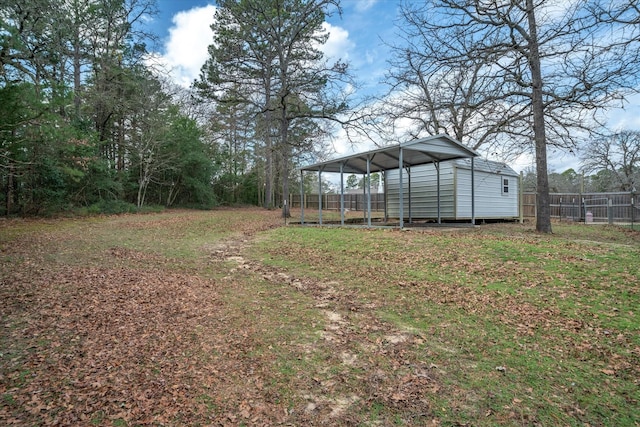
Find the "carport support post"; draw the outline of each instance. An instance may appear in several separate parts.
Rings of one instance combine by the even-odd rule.
[[[386,223],[388,219],[387,202],[387,177],[386,170],[382,170],[383,188],[383,194],[384,200],[383,198],[384,206],[384,222]]]
[[[435,161],[434,164],[435,167],[437,172],[437,223],[441,225],[441,204],[440,183],[440,167],[439,162]]]
[[[399,161],[398,159],[399,165],[399,226],[401,230],[404,226],[404,214],[403,191],[403,170],[404,166],[403,157],[403,149],[404,148],[400,147],[399,152]]]
[[[322,187],[321,176],[322,172],[320,169],[318,172],[318,183],[319,181],[318,188],[318,194],[319,214],[319,225],[322,225]]]
[[[301,225],[304,225],[304,172],[302,169],[300,172],[301,176],[300,181],[300,197],[301,217]]]
[[[344,169],[344,163],[340,163],[340,199],[341,221],[341,225],[344,226],[345,217],[344,206],[344,179],[343,175]]]
[[[411,167],[407,167],[408,183],[408,216],[409,224],[412,224],[412,196]]]
[[[371,179],[370,166],[371,160],[369,154],[367,157],[367,184],[366,188],[367,200],[367,213],[368,219],[367,223],[370,228],[371,226]]]
[[[474,161],[474,157],[471,157],[471,211],[472,215],[471,222],[472,225],[475,225],[475,174]]]

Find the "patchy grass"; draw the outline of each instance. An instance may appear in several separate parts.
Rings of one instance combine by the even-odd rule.
[[[541,236],[522,226],[501,224],[472,230],[438,230],[406,231],[302,228],[279,229],[254,253],[267,263],[286,266],[318,280],[338,280],[357,300],[376,305],[376,316],[414,337],[404,356],[411,366],[434,367],[427,372],[439,379],[438,393],[429,399],[429,413],[441,422],[477,425],[514,424],[600,424],[633,425],[638,418],[639,336],[640,323],[638,319],[640,272],[638,235],[615,227],[600,228],[601,236],[592,228],[581,226],[556,226],[554,236]]]
[[[540,235],[524,224],[499,224],[470,229],[373,230],[285,226],[275,211],[229,209],[204,212],[176,211],[75,220],[11,220],[0,223],[0,365],[0,424],[7,425],[390,425],[636,425],[639,418],[640,324],[638,318],[640,275],[640,233],[616,227],[554,224],[554,235]]]

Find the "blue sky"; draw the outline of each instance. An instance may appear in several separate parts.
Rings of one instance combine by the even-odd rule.
[[[330,39],[322,49],[327,57],[334,60],[341,59],[349,63],[363,90],[370,94],[386,89],[380,82],[383,78],[386,70],[389,50],[383,41],[391,40],[395,32],[394,24],[399,7],[398,0],[341,0],[342,15],[335,13],[328,17],[326,24]],[[155,49],[155,57],[171,74],[173,81],[187,88],[198,76],[201,66],[208,57],[207,46],[211,43],[213,35],[209,27],[212,22],[216,2],[203,0],[158,0],[159,15],[151,24],[151,28],[160,37],[160,43]],[[333,145],[337,156],[370,149],[374,144],[370,141],[363,141],[355,146],[348,143],[344,132],[340,130],[334,139]]]
[[[399,4],[396,0],[342,0],[342,17],[335,13],[327,19],[330,40],[325,49],[326,54],[336,59],[340,58],[348,61],[362,82],[371,89],[377,86],[384,73],[388,51],[382,40],[391,40],[394,33],[394,24]],[[208,26],[212,21],[215,2],[203,0],[158,0],[159,15],[152,24],[152,28],[160,38],[161,44],[157,49],[164,58],[164,62],[173,70],[174,80],[186,86],[196,77],[199,67],[206,58],[206,48],[213,37]]]
[[[329,41],[323,49],[326,55],[334,59],[342,58],[350,63],[353,71],[368,93],[385,90],[384,85],[380,83],[388,66],[389,50],[385,43],[393,42],[400,0],[341,0],[342,16],[335,14],[327,19],[327,28],[330,34]],[[212,33],[209,27],[213,20],[215,1],[199,0],[158,0],[159,15],[151,24],[152,29],[160,38],[160,44],[156,48],[155,57],[170,70],[174,81],[186,87],[198,76],[200,68],[207,58],[207,47],[212,39]],[[613,110],[609,113],[612,128],[640,129],[640,96],[631,97],[628,108]],[[562,172],[569,168],[579,169],[578,158],[563,152],[556,152],[550,149],[548,153],[550,172]],[[365,141],[355,147],[350,146],[338,136],[335,146],[338,156],[366,150],[372,147],[371,141]],[[522,156],[518,161],[510,164],[515,169],[519,171],[533,166],[534,162],[530,156]]]

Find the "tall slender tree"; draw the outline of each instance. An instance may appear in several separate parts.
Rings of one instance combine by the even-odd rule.
[[[348,108],[339,85],[348,77],[346,65],[340,62],[330,64],[324,59],[319,47],[326,42],[328,35],[323,27],[326,14],[339,7],[336,0],[228,0],[220,2],[212,27],[215,42],[209,47],[210,58],[203,68],[198,86],[205,95],[213,97],[220,102],[240,102],[254,107],[257,115],[256,135],[260,135],[265,156],[265,207],[275,202],[273,187],[275,175],[279,176],[282,187],[282,202],[288,200],[290,165],[298,150],[312,150],[311,139],[325,130],[317,120],[332,119]],[[283,215],[289,216],[288,206],[283,202]],[[276,164],[279,168],[276,175],[272,169]]]

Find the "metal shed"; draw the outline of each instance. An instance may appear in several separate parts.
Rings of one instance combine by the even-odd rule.
[[[474,178],[475,208],[472,213],[471,200],[471,173],[472,167],[470,159],[459,159],[442,163],[437,171],[436,164],[426,164],[411,168],[411,201],[413,218],[432,219],[440,218],[446,221],[459,221],[470,220],[474,215],[476,219],[490,220],[503,219],[515,219],[519,217],[519,174],[503,163],[477,157],[473,164]],[[392,217],[397,217],[399,210],[399,178],[398,169],[386,172],[385,186],[387,214]],[[436,210],[438,194],[440,198],[440,212]],[[404,204],[408,204],[405,196]]]
[[[411,172],[412,168],[421,165],[432,164],[436,171],[436,208],[438,223],[441,219],[441,198],[440,163],[460,159],[469,159],[470,164],[469,187],[471,191],[468,197],[471,210],[470,222],[475,223],[474,158],[478,156],[476,152],[447,135],[436,135],[403,143],[306,166],[301,168],[300,192],[303,196],[302,176],[305,172],[314,171],[318,173],[318,181],[321,182],[321,176],[323,172],[340,173],[341,201],[341,224],[344,224],[344,174],[365,174],[369,177],[372,172],[382,172],[385,176],[386,183],[388,172],[395,171],[397,183],[397,197],[396,202],[398,206],[397,213],[400,228],[404,228],[404,219],[412,219],[412,187]],[[367,196],[368,226],[371,226],[371,217],[370,188],[365,189]],[[319,222],[322,223],[322,210],[321,191],[319,191]],[[302,209],[301,222],[304,223],[304,209]],[[406,203],[398,203],[397,200],[407,200]]]

